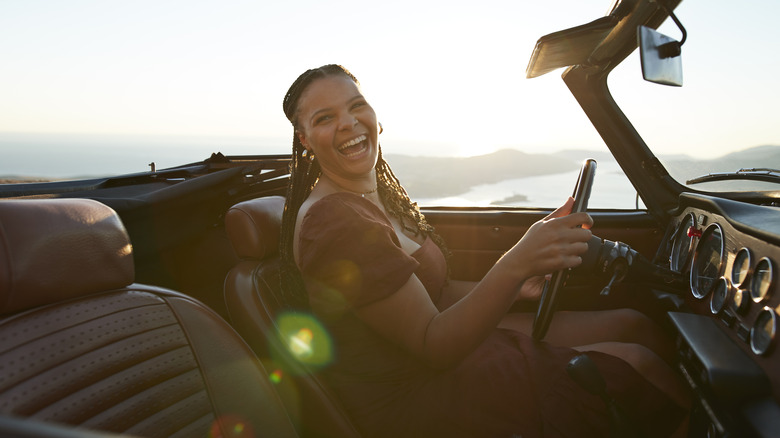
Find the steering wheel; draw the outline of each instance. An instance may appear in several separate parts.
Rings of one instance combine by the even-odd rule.
[[[565,269],[553,273],[551,279],[545,282],[535,317],[533,322],[532,335],[533,339],[538,340],[542,340],[546,334],[554,312],[558,292],[561,290],[568,276],[569,270]],[[574,203],[572,213],[586,211],[596,170],[596,161],[593,159],[586,159],[582,165],[576,185],[573,193]]]

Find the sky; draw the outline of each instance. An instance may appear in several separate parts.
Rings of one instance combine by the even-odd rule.
[[[288,152],[292,130],[281,110],[282,97],[295,78],[306,69],[330,63],[343,64],[356,75],[384,127],[382,142],[386,153],[471,156],[509,147],[538,152],[570,148],[600,148],[603,144],[555,71],[536,79],[525,79],[525,70],[536,40],[542,35],[597,19],[609,12],[612,0],[559,0],[554,2],[514,0],[353,1],[143,0],[0,0],[0,134],[94,134],[115,136],[185,136],[207,142],[230,137],[281,145],[278,153]],[[725,0],[685,0],[676,12],[690,32],[683,50],[684,87],[672,88],[641,83],[638,59],[614,77],[613,93],[628,97],[647,96],[626,103],[625,111],[655,149],[663,153],[686,152],[710,157],[740,147],[780,143],[775,121],[777,57],[756,54],[777,53],[775,22],[780,5],[762,0],[744,19],[731,12],[717,12]],[[750,57],[761,61],[752,80],[716,79],[711,73],[730,73]],[[737,37],[758,30],[771,47],[737,43]],[[678,39],[681,33],[669,22],[661,30]],[[717,20],[714,32],[699,25]],[[726,132],[714,132],[712,126],[724,127]]]

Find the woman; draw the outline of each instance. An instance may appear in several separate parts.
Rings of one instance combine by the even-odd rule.
[[[537,299],[545,274],[579,265],[591,234],[592,219],[585,213],[570,214],[572,200],[530,228],[524,237],[476,284],[447,280],[446,246],[411,201],[383,159],[378,139],[382,129],[372,108],[361,93],[357,79],[343,67],[330,65],[307,71],[294,82],[284,99],[284,112],[295,128],[291,176],[283,220],[281,250],[284,267],[284,302],[293,307],[311,308],[333,335],[337,357],[325,374],[360,430],[367,436],[604,436],[609,431],[603,402],[579,388],[565,373],[565,366],[577,350],[535,342],[528,338],[529,318],[506,313],[517,299]],[[572,314],[555,315],[548,339],[587,351],[608,378],[609,390],[655,434],[669,434],[682,414],[663,392],[684,404],[684,397],[669,369],[647,376],[662,392],[638,375],[634,368],[664,369],[665,363],[646,346],[625,343],[608,332],[580,330],[576,340],[562,334],[573,325],[588,321]],[[600,312],[600,317],[649,324],[640,314]],[[652,334],[643,340],[648,344],[660,344]]]

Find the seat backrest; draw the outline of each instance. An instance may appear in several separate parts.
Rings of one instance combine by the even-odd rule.
[[[212,310],[188,296],[166,289],[134,283],[133,249],[123,225],[114,211],[99,202],[82,199],[0,200],[0,415],[24,418],[34,422],[66,424],[86,429],[144,436],[254,436],[293,437],[298,435],[260,361],[232,328]]]
[[[337,398],[318,375],[319,360],[328,354],[319,354],[327,349],[316,323],[309,315],[283,312],[274,293],[280,286],[278,248],[284,197],[270,196],[242,202],[230,208],[225,219],[226,231],[236,253],[241,260],[228,274],[225,284],[226,305],[231,323],[257,353],[268,361],[265,366],[277,375],[277,386],[288,410],[295,419],[300,434],[309,437],[359,437],[358,433]],[[293,320],[292,331],[284,322]],[[298,331],[304,336],[295,336]],[[309,342],[314,342],[314,349]],[[294,325],[302,321],[302,325]]]

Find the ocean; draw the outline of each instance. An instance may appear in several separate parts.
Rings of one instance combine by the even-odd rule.
[[[47,134],[26,134],[0,133],[0,150],[2,154],[0,161],[0,177],[9,176],[62,179],[74,179],[148,171],[153,161],[158,170],[204,160],[216,152],[235,155],[272,154],[290,153],[290,139],[226,137],[145,136],[135,135],[120,136],[112,135]]]
[[[510,179],[496,183],[473,186],[467,193],[458,196],[441,198],[416,199],[419,205],[480,206],[503,205],[525,207],[558,207],[572,194],[579,172],[575,170],[570,172]],[[590,208],[621,209],[635,209],[637,205],[637,193],[616,162],[602,160],[598,164],[589,204]],[[639,208],[644,208],[640,200]],[[402,182],[404,176],[398,175]],[[498,202],[506,199],[508,202]]]

